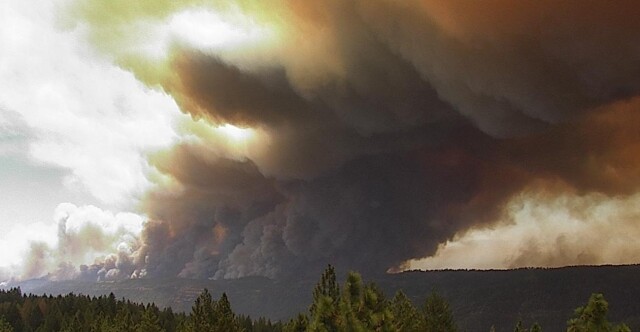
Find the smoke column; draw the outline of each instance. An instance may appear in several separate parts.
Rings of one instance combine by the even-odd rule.
[[[607,251],[594,250],[571,236],[587,237],[599,242],[596,229],[616,237],[623,229],[639,235],[636,198],[640,183],[640,20],[640,6],[635,2],[483,1],[269,1],[241,1],[234,4],[193,1],[186,4],[162,1],[131,6],[125,1],[73,2],[66,11],[66,20],[84,26],[88,41],[152,88],[167,92],[189,118],[180,125],[181,139],[170,148],[147,155],[149,163],[159,174],[139,206],[148,218],[136,242],[121,251],[121,257],[82,268],[82,276],[117,269],[108,276],[176,276],[194,278],[233,278],[256,275],[278,278],[316,272],[328,263],[370,274],[419,266],[505,267],[632,262],[640,247],[636,239],[627,239],[628,251],[606,241]],[[165,48],[153,54],[138,46],[154,38],[144,31],[180,25],[180,18],[200,10],[241,31],[230,41],[202,45],[171,34]],[[517,252],[505,257],[500,248]],[[483,243],[478,234],[489,237]]]

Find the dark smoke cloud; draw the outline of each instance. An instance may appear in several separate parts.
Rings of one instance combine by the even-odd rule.
[[[168,65],[172,74],[161,80],[163,88],[173,96],[184,111],[213,125],[228,123],[261,131],[269,140],[257,151],[239,159],[206,151],[214,142],[184,143],[151,159],[151,164],[174,181],[148,194],[144,208],[152,220],[143,231],[141,255],[148,275],[229,278],[256,275],[278,277],[316,270],[327,263],[365,272],[381,272],[401,266],[406,260],[428,256],[456,233],[500,220],[508,200],[532,184],[543,187],[557,184],[581,194],[627,195],[637,192],[640,179],[638,96],[640,89],[640,7],[634,2],[470,1],[354,1],[281,1],[267,4],[239,4],[248,14],[282,25],[283,37],[267,57],[213,53],[185,48],[178,49]],[[572,258],[551,257],[570,264]]]
[[[405,260],[434,250],[437,243],[456,231],[464,221],[454,220],[443,207],[467,203],[475,189],[479,174],[474,170],[473,161],[454,151],[446,160],[433,160],[445,153],[438,151],[415,150],[405,154],[389,153],[358,158],[329,173],[310,180],[294,180],[273,182],[272,202],[253,194],[246,202],[238,199],[228,201],[198,192],[201,188],[189,186],[169,201],[155,201],[151,211],[158,212],[168,208],[169,214],[151,216],[167,221],[160,226],[163,230],[157,233],[148,228],[147,232],[156,237],[144,241],[159,246],[148,251],[150,257],[163,257],[156,267],[151,261],[147,268],[150,273],[164,273],[168,263],[173,264],[168,272],[199,277],[212,276],[210,270],[203,271],[194,268],[210,269],[217,264],[216,277],[238,277],[255,274],[275,276],[295,268],[324,265],[328,262],[365,271],[380,271],[399,264]],[[221,227],[227,233],[221,241],[216,239],[215,227]],[[216,173],[216,165],[212,165],[207,174]],[[186,207],[175,202],[190,202]]]

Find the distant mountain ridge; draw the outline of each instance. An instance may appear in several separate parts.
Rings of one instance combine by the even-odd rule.
[[[575,308],[586,303],[591,293],[602,292],[609,303],[609,320],[615,322],[625,322],[634,330],[640,330],[640,265],[624,265],[620,266],[581,266],[547,269],[537,268],[509,270],[459,270],[415,271],[375,276],[364,276],[365,280],[377,283],[389,298],[400,288],[419,306],[433,288],[449,301],[461,331],[489,331],[490,325],[495,325],[497,331],[512,331],[517,320],[522,319],[526,327],[537,320],[545,331],[563,331],[567,320]],[[162,307],[171,306],[174,310],[189,311],[196,296],[206,287],[217,297],[223,292],[227,293],[236,312],[256,317],[263,316],[273,319],[287,319],[299,312],[306,312],[311,301],[311,292],[317,280],[309,278],[294,280],[281,281],[260,277],[249,277],[240,279],[224,280],[164,279],[133,279],[114,282],[52,281],[44,279],[28,280],[12,286],[20,286],[24,293],[53,294],[80,293],[90,295],[103,295],[112,292],[117,296],[141,302],[153,302]]]

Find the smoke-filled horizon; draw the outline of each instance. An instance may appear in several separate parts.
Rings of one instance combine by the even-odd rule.
[[[114,104],[114,128],[124,128],[112,155],[134,155],[126,175],[96,183],[92,160],[84,163],[60,162],[37,153],[38,140],[30,141],[32,156],[72,171],[93,196],[112,210],[129,210],[135,214],[115,214],[89,206],[62,205],[56,212],[57,239],[30,242],[21,271],[9,275],[18,279],[49,274],[56,278],[116,279],[138,277],[234,278],[257,275],[278,278],[314,273],[330,262],[341,268],[377,273],[415,268],[496,268],[639,262],[640,116],[640,6],[631,1],[617,3],[530,1],[320,1],[219,2],[215,1],[138,1],[95,1],[87,2],[64,1],[53,11],[56,31],[85,46],[72,56],[92,56],[93,61],[126,77],[139,100],[120,92],[95,101]],[[50,130],[37,113],[25,125],[41,137]],[[103,182],[111,185],[110,197],[101,197]],[[98,139],[85,147],[100,152],[102,142]],[[29,105],[8,101],[8,110]],[[92,124],[79,121],[76,125],[90,131]],[[72,93],[63,104],[74,105]],[[130,185],[116,185],[125,177]]]

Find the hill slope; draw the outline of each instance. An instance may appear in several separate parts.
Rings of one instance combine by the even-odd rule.
[[[401,289],[419,305],[434,288],[447,299],[451,305],[457,322],[462,331],[487,331],[494,324],[498,331],[511,331],[519,317],[528,325],[535,321],[539,322],[546,331],[562,331],[576,306],[584,305],[592,292],[603,292],[610,305],[610,321],[625,321],[634,330],[640,330],[640,265],[623,266],[571,267],[552,269],[522,269],[503,271],[445,271],[409,272],[371,277],[364,276],[366,281],[375,281],[390,298],[396,290]],[[19,284],[24,292],[62,294],[71,292],[95,295],[114,293],[118,298],[123,297],[136,301],[153,302],[160,306],[170,306],[175,310],[189,311],[193,301],[203,288],[208,287],[216,297],[224,291],[228,294],[234,308],[239,313],[268,317],[274,319],[286,319],[301,311],[306,311],[311,301],[311,293],[316,279],[278,281],[257,277],[232,280],[150,279],[136,279],[117,282],[81,282],[75,281],[53,282],[40,279],[28,281]]]

